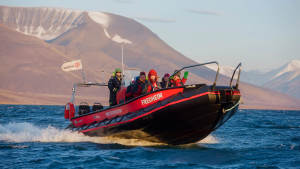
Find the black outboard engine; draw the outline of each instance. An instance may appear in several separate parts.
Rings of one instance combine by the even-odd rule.
[[[79,115],[81,115],[86,114],[90,112],[90,107],[87,102],[81,102],[79,106],[79,113],[78,111]]]
[[[103,105],[101,103],[97,102],[93,104],[95,105],[92,106],[92,110],[93,112],[102,110],[103,109]]]

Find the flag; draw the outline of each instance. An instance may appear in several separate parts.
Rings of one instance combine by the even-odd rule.
[[[81,60],[75,60],[73,61],[64,63],[61,67],[63,71],[69,71],[78,70],[82,69],[82,65]]]

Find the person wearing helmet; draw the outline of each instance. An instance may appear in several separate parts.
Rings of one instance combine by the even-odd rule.
[[[182,79],[180,78],[181,74],[181,72],[176,70],[175,71],[174,73],[177,73],[175,74],[171,77],[170,78],[170,84],[171,82],[170,86],[173,87],[182,86],[186,83],[189,72],[188,71],[184,72],[184,77]]]
[[[143,92],[147,83],[146,77],[146,73],[144,72],[140,72],[140,76],[136,79],[134,84],[133,86],[132,93],[133,97],[137,97],[141,95],[142,93],[143,95]]]
[[[157,89],[161,89],[161,87],[159,83],[157,81],[158,77],[156,71],[153,69],[151,69],[148,74],[148,80],[147,87],[145,89],[144,93],[148,93],[152,91],[159,90]]]
[[[112,75],[108,82],[108,87],[110,92],[110,96],[109,100],[110,106],[113,106],[117,104],[117,102],[116,97],[117,93],[121,87],[122,79],[122,74],[121,76],[122,72],[121,69],[117,68],[116,68],[113,74],[113,77]]]
[[[161,82],[160,83],[161,88],[165,88],[170,87],[169,79],[170,75],[168,73],[164,73],[166,74],[164,75]]]

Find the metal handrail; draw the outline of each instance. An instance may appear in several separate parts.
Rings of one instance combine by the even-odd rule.
[[[235,69],[233,73],[230,81],[230,85],[229,85],[231,89],[232,85],[232,82],[235,74],[238,68],[239,68],[238,78],[236,82],[236,89],[238,89],[239,82],[240,78],[240,75],[242,63],[239,63],[237,67]]]
[[[218,79],[219,71],[220,67],[219,69],[219,63],[217,61],[213,61],[211,62],[210,62],[199,64],[188,66],[187,66],[175,71],[171,76],[173,76],[179,72],[185,69],[194,67],[201,66],[209,64],[213,64],[213,63],[217,64],[218,68],[216,74],[215,80],[213,84],[213,90],[215,88],[217,79]]]
[[[75,85],[79,87],[83,87],[98,86],[108,86],[108,84],[104,83],[92,82],[89,82],[85,83],[78,83]]]
[[[73,103],[74,103],[75,99],[75,94],[78,86],[79,87],[84,87],[99,86],[108,86],[108,84],[104,83],[92,82],[89,82],[85,83],[77,83],[73,84],[72,92],[72,96],[70,102]]]

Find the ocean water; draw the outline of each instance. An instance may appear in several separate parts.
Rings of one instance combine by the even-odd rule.
[[[69,123],[63,119],[64,106],[44,106],[0,105],[0,168],[102,168],[133,168],[137,169],[158,168],[240,168],[300,168],[300,111],[244,110],[240,110],[223,126],[199,143],[181,146],[152,145],[138,140],[116,140],[108,138],[90,137],[64,130]]]

